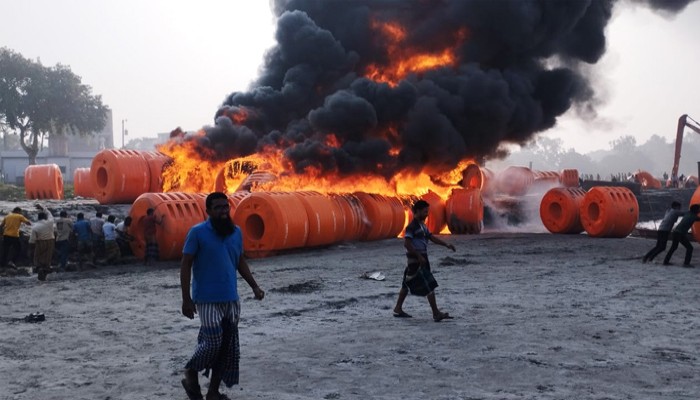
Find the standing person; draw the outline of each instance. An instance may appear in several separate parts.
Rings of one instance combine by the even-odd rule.
[[[16,268],[16,264],[17,257],[21,249],[21,245],[19,240],[21,224],[31,225],[31,223],[22,213],[22,209],[16,206],[10,214],[6,216],[0,226],[3,232],[3,252],[1,262],[2,268],[7,268],[8,264],[12,268]]]
[[[106,263],[110,264],[118,262],[120,258],[120,251],[119,247],[117,243],[117,238],[116,225],[114,224],[115,218],[113,215],[110,215],[107,220],[103,225],[102,229],[105,242],[105,249]]]
[[[657,241],[655,247],[650,250],[643,258],[643,263],[653,260],[655,256],[659,254],[666,249],[666,245],[672,229],[677,219],[685,213],[684,211],[680,210],[681,204],[674,200],[671,204],[671,208],[667,210],[658,228],[657,235]]]
[[[130,246],[130,242],[134,240],[134,236],[130,234],[130,229],[132,222],[132,216],[127,216],[123,221],[116,225],[117,239],[117,244],[119,245],[120,251],[122,257],[127,256],[132,254]]]
[[[38,280],[42,281],[46,280],[46,276],[50,271],[55,241],[55,229],[53,216],[42,205],[36,205],[40,211],[38,215],[38,221],[32,226],[29,240],[30,252],[33,252],[33,261],[34,265],[37,270]]]
[[[70,250],[70,241],[69,243],[70,236],[73,230],[73,222],[68,216],[66,211],[61,211],[58,219],[55,220],[56,228],[56,246],[59,256],[59,270],[65,271]]]
[[[102,213],[97,211],[95,217],[89,219],[90,226],[92,233],[92,239],[93,241],[92,245],[93,263],[97,263],[96,262],[97,257],[104,254],[104,236],[102,228],[105,222],[102,217]]]
[[[92,230],[89,222],[84,219],[84,213],[77,213],[77,220],[73,226],[73,232],[77,239],[78,261],[78,267],[82,270],[85,256],[92,258]]]
[[[423,200],[417,200],[412,208],[413,220],[406,226],[404,245],[407,251],[407,266],[404,271],[402,283],[398,299],[393,311],[395,317],[408,318],[412,316],[403,311],[402,306],[409,292],[414,295],[427,297],[435,322],[454,318],[447,313],[440,311],[437,305],[434,290],[438,285],[431,272],[427,252],[428,241],[447,247],[454,252],[456,250],[454,246],[443,241],[432,234],[425,224],[429,209],[429,204]]]
[[[201,325],[198,337],[198,343],[194,354],[185,367],[185,377],[181,382],[190,400],[203,399],[197,376],[198,371],[211,369],[210,385],[206,396],[206,400],[226,399],[225,395],[218,393],[221,381],[229,388],[239,382],[239,356],[238,326],[240,310],[236,270],[252,289],[256,299],[263,300],[265,293],[257,284],[243,256],[241,229],[234,224],[229,215],[229,204],[226,195],[220,192],[208,194],[205,204],[208,220],[191,228],[185,242],[180,274],[182,294],[182,314],[193,320],[195,313],[199,314]]]
[[[157,261],[159,256],[159,252],[156,233],[157,233],[157,225],[162,225],[165,215],[161,216],[160,222],[156,217],[154,208],[147,209],[147,215],[142,220],[143,230],[146,246],[144,265],[148,266],[151,264],[151,260]]]
[[[682,219],[672,231],[672,244],[664,259],[663,265],[670,265],[670,260],[679,243],[683,245],[686,249],[686,252],[683,267],[693,268],[690,262],[692,258],[693,248],[687,237],[688,231],[696,221],[700,221],[700,217],[698,217],[698,213],[700,213],[700,204],[693,204],[688,211],[684,214]]]

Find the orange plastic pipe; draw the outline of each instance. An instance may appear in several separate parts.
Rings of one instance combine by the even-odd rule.
[[[561,184],[565,187],[579,187],[579,173],[577,169],[563,169],[560,174],[560,178]]]
[[[74,192],[75,195],[87,198],[93,198],[93,192],[91,184],[90,173],[90,168],[76,168],[74,172],[73,178]]]
[[[234,213],[234,221],[243,231],[245,253],[266,252],[278,250],[305,247],[309,234],[309,220],[303,203],[296,194],[288,192],[255,192],[244,198],[238,205]]]
[[[24,174],[25,193],[27,199],[64,199],[63,184],[63,178],[59,167],[55,164],[45,164],[43,165],[31,165],[26,168]]]
[[[173,260],[181,258],[182,250],[187,233],[192,226],[205,220],[207,216],[200,207],[196,194],[176,192],[168,193],[144,193],[136,199],[131,208],[129,214],[133,219],[130,232],[136,239],[130,243],[133,252],[138,258],[143,258],[145,253],[145,239],[143,231],[143,220],[149,208],[153,208],[157,220],[165,217],[162,225],[157,226],[156,237],[159,248],[159,259],[164,260]]]
[[[446,203],[446,216],[448,229],[454,234],[476,234],[481,232],[481,227],[483,220],[484,212],[483,201],[480,190],[476,189],[453,189]]]
[[[552,188],[543,197],[540,206],[540,217],[545,227],[552,233],[565,234],[577,234],[584,231],[580,218],[580,212],[581,204],[586,193],[582,188]]]
[[[586,194],[581,204],[580,213],[581,222],[588,235],[593,237],[620,238],[628,236],[634,228],[638,220],[639,212],[638,202],[632,191],[624,187],[593,187]]]

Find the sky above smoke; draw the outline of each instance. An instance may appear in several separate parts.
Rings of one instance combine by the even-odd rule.
[[[222,160],[247,155],[269,146],[281,149],[297,171],[312,167],[345,175],[370,172],[391,176],[401,170],[450,170],[465,158],[483,159],[498,156],[504,143],[526,144],[534,134],[554,127],[557,118],[573,107],[595,116],[595,92],[584,67],[597,62],[606,50],[605,29],[612,16],[614,1],[459,1],[443,2],[384,0],[344,1],[278,0],[272,7],[277,16],[276,45],[268,52],[260,75],[248,91],[230,93],[217,115],[215,125],[206,127],[207,136],[196,140],[214,149]],[[386,75],[401,61],[417,55],[443,54],[446,50],[454,55],[454,60],[431,68],[378,77],[371,74],[376,70]],[[639,5],[669,13],[682,10],[688,1],[639,1]],[[400,40],[387,26],[401,28]]]
[[[534,2],[478,2],[488,8],[469,9],[476,3],[462,1],[448,2],[391,2],[333,1],[273,3],[274,18],[268,3],[237,0],[189,2],[120,0],[55,2],[50,0],[3,3],[0,43],[46,65],[67,64],[113,109],[115,144],[120,146],[120,121],[130,131],[125,141],[169,131],[178,126],[190,132],[208,124],[209,140],[221,154],[244,154],[268,143],[284,148],[298,166],[315,165],[347,171],[371,168],[373,160],[383,160],[381,174],[401,166],[412,167],[423,161],[448,165],[461,155],[491,149],[504,138],[515,141],[542,136],[562,138],[565,145],[582,153],[603,148],[621,135],[634,135],[640,143],[655,134],[671,139],[675,134],[675,123],[680,114],[700,115],[694,89],[699,85],[697,41],[700,4],[696,2],[685,9],[684,2],[652,1],[615,1],[610,19],[606,19],[606,2],[583,23],[572,24],[588,1],[548,2],[538,11]],[[456,49],[457,65],[407,76],[394,87],[367,79],[367,67],[373,62],[387,70],[386,63],[395,60],[381,47],[388,39],[371,21],[391,21],[411,24],[399,49],[440,53],[448,43]],[[241,125],[212,118],[223,100],[235,105],[235,101],[248,104],[249,118]],[[298,32],[299,36],[286,36],[278,44],[273,36],[286,11],[284,32]],[[600,41],[581,41],[582,37],[604,38],[604,54],[599,57]],[[493,9],[493,3],[510,5],[506,13]],[[550,129],[533,134],[550,123],[553,115],[557,123]],[[558,3],[574,4],[573,8],[559,10]],[[556,109],[569,103],[568,110],[562,114]],[[329,142],[340,148],[329,152]],[[431,3],[441,7],[422,7]]]

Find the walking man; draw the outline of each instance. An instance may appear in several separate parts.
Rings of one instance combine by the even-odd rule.
[[[685,212],[680,210],[681,204],[674,200],[671,204],[671,208],[667,210],[658,228],[657,235],[657,241],[655,247],[650,250],[643,258],[643,263],[653,260],[655,256],[659,254],[666,249],[666,245],[672,229],[677,219],[682,216]]]
[[[251,288],[256,299],[263,300],[265,293],[257,284],[243,256],[241,229],[230,220],[228,199],[224,193],[214,192],[207,196],[205,204],[209,218],[204,222],[194,226],[189,230],[184,246],[180,275],[182,294],[182,314],[192,320],[197,312],[201,323],[196,351],[185,367],[185,377],[181,382],[190,400],[203,399],[198,380],[198,371],[206,370],[205,375],[211,370],[210,383],[205,400],[217,400],[229,398],[219,392],[221,381],[229,388],[239,382],[239,351],[238,326],[240,310],[236,271],[238,272]]]
[[[693,248],[687,237],[688,230],[690,229],[695,222],[700,221],[700,217],[698,217],[698,213],[700,213],[700,204],[694,204],[690,206],[689,211],[685,213],[682,219],[672,231],[672,244],[664,259],[663,265],[670,265],[670,260],[679,243],[683,245],[686,249],[685,257],[683,267],[691,268],[694,266],[690,264],[692,258]]]
[[[32,226],[29,240],[30,252],[33,252],[33,260],[34,266],[37,270],[38,280],[42,281],[46,280],[46,276],[50,271],[55,241],[54,230],[55,232],[54,222],[52,214],[41,205],[36,205],[40,211],[38,215],[38,221]]]
[[[6,268],[8,265],[13,268],[17,268],[15,264],[19,253],[21,249],[21,245],[19,240],[21,224],[31,225],[31,223],[22,213],[22,209],[16,206],[10,214],[6,216],[0,226],[3,232],[3,250],[1,262],[2,267]]]
[[[406,226],[404,245],[407,251],[407,266],[404,271],[402,284],[397,302],[393,311],[395,317],[410,318],[409,314],[403,311],[402,306],[408,294],[427,297],[435,322],[453,318],[448,313],[440,311],[437,305],[434,291],[438,285],[431,272],[427,252],[428,240],[448,248],[454,252],[455,247],[434,236],[428,229],[425,223],[429,210],[429,204],[423,200],[419,200],[412,206],[413,220]]]
[[[73,222],[68,216],[66,211],[61,211],[58,219],[55,220],[56,226],[56,246],[59,256],[59,270],[64,271],[66,270],[70,248],[70,244],[69,242],[70,236],[73,230]]]

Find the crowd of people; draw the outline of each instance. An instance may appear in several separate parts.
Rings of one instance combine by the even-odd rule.
[[[162,225],[163,219],[158,220],[154,215],[154,209],[149,209],[138,226],[134,227],[132,217],[128,216],[117,223],[117,219],[113,214],[104,218],[103,213],[98,211],[88,219],[83,212],[76,213],[74,220],[66,211],[60,211],[56,219],[44,205],[37,204],[36,221],[32,222],[20,207],[16,207],[0,222],[0,230],[2,234],[2,253],[0,257],[0,267],[4,271],[16,270],[18,260],[25,254],[30,259],[39,280],[45,280],[49,272],[60,272],[75,269],[81,270],[86,267],[94,267],[100,263],[107,265],[119,264],[124,257],[132,256],[131,243],[137,238],[137,228],[144,238],[147,251],[143,262],[147,265],[158,259],[158,247],[155,239],[158,225]],[[24,252],[21,239],[21,229],[23,225],[29,226],[28,251]],[[76,262],[68,264],[72,256]],[[53,263],[57,268],[52,268]]]

